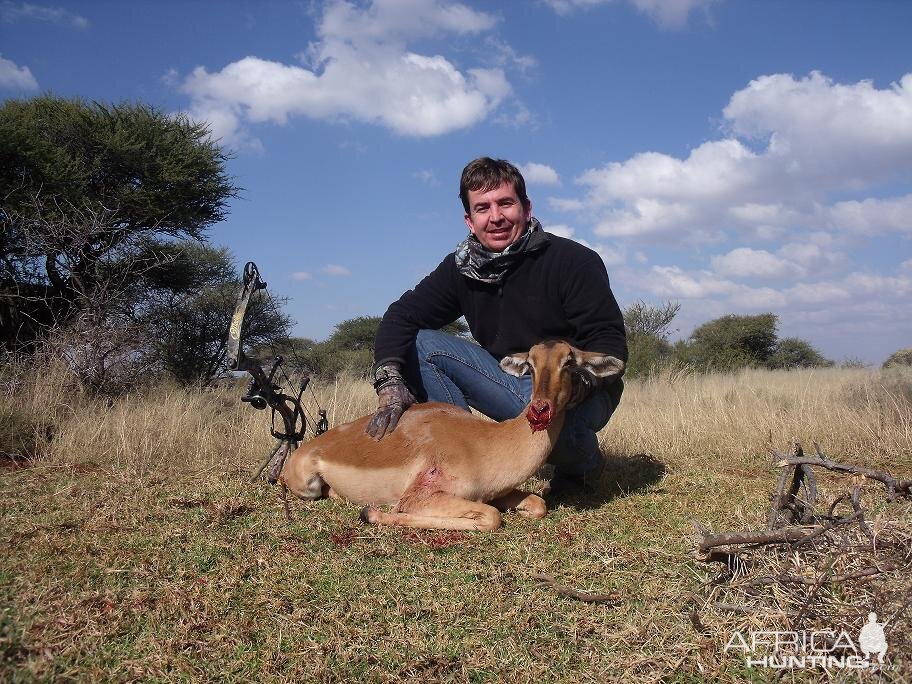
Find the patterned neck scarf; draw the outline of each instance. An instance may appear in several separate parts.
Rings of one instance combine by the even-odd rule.
[[[465,276],[485,283],[500,284],[511,269],[528,253],[540,250],[548,243],[549,237],[543,230],[539,221],[533,217],[526,232],[514,243],[501,252],[493,252],[485,248],[473,233],[456,247],[455,258],[457,269]]]

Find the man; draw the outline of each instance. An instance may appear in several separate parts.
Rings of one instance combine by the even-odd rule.
[[[416,401],[438,401],[475,409],[498,421],[518,416],[531,398],[531,377],[513,378],[500,369],[498,360],[547,339],[564,339],[579,349],[609,354],[627,363],[627,347],[621,312],[610,288],[608,276],[600,256],[574,241],[546,233],[532,214],[532,206],[519,170],[507,161],[483,157],[470,162],[463,171],[459,190],[470,235],[429,275],[388,308],[377,331],[375,349],[375,384],[380,404],[366,431],[377,440],[394,429],[404,410]],[[596,435],[617,407],[624,386],[619,379],[606,386],[585,370],[574,374],[574,396],[562,432],[548,461],[556,466],[550,492],[583,486],[601,473],[602,459]],[[464,315],[479,346],[438,330]]]

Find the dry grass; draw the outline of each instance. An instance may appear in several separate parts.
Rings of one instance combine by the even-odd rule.
[[[30,462],[7,462],[0,475],[0,680],[182,680],[447,681],[740,681],[767,678],[721,648],[734,629],[783,627],[786,618],[775,613],[735,614],[716,611],[718,569],[693,560],[692,517],[714,531],[763,527],[776,474],[766,450],[769,439],[783,449],[796,437],[808,444],[816,439],[831,458],[885,468],[897,476],[912,477],[912,376],[898,372],[887,375],[858,369],[797,372],[748,372],[723,376],[677,375],[629,382],[621,407],[601,437],[611,467],[593,495],[559,501],[546,519],[534,522],[507,515],[507,527],[494,534],[421,532],[360,526],[355,506],[335,502],[293,503],[293,523],[285,523],[275,489],[246,484],[246,476],[270,446],[268,415],[239,404],[240,387],[191,392],[166,387],[107,406],[68,388],[63,371],[46,368],[7,382],[10,392],[0,400],[0,418],[20,427],[0,432],[0,452],[28,453]],[[871,608],[887,616],[909,589],[908,568],[865,581],[865,592],[850,584],[824,588],[827,610],[801,626],[849,627],[854,635]],[[314,388],[333,425],[367,413],[376,401],[369,385],[349,380]],[[908,502],[888,502],[869,484],[864,496],[882,527],[907,541],[912,524]],[[620,595],[617,604],[588,604],[566,598],[530,577],[544,572],[579,590]],[[910,677],[911,653],[894,650],[892,678]],[[892,628],[908,630],[910,614]],[[777,606],[773,588],[764,606]]]

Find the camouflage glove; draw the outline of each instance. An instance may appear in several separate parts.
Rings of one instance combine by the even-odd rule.
[[[568,408],[573,408],[580,405],[601,388],[601,384],[598,378],[588,371],[582,368],[573,368],[570,372],[571,385],[572,389],[571,398],[568,404]]]
[[[378,367],[375,374],[376,380],[374,385],[379,398],[379,406],[367,426],[366,433],[376,440],[380,440],[395,429],[404,411],[417,401],[406,386],[402,377],[400,368],[398,364],[391,363]]]

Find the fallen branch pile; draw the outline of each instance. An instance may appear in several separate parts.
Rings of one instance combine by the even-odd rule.
[[[777,467],[781,469],[764,529],[711,533],[694,521],[697,560],[706,563],[722,563],[722,572],[706,584],[710,588],[705,607],[761,619],[768,624],[772,615],[790,629],[854,627],[855,631],[870,610],[892,623],[896,635],[898,622],[912,618],[907,612],[912,581],[912,480],[901,480],[884,471],[836,462],[826,457],[815,442],[813,456],[806,456],[797,441],[790,455],[771,449]],[[821,482],[826,472],[829,481]]]

